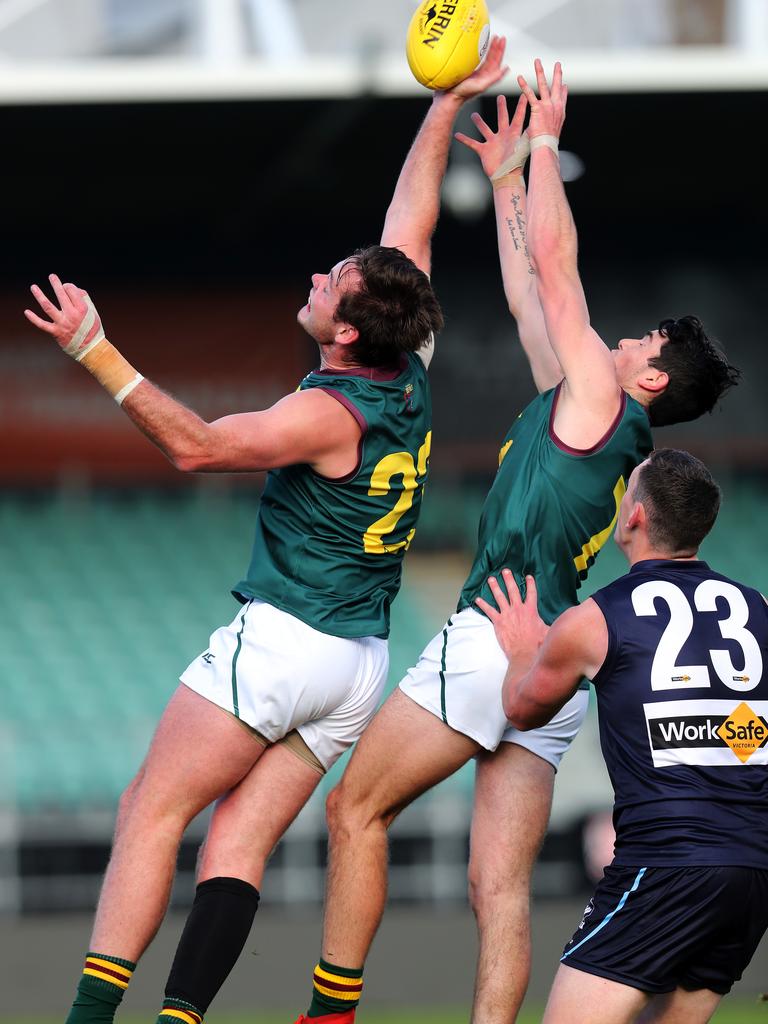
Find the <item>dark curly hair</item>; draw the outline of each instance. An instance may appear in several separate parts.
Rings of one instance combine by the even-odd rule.
[[[648,413],[652,426],[661,426],[695,419],[705,412],[711,412],[717,402],[725,392],[737,383],[741,375],[740,371],[729,363],[723,354],[705,332],[701,321],[695,316],[687,315],[677,319],[669,318],[661,320],[658,330],[666,340],[661,349],[659,356],[649,361],[650,365],[669,374],[669,382],[664,391],[650,403]]]
[[[670,449],[659,449],[652,452],[648,460],[640,467],[634,499],[642,503],[646,509],[648,538],[657,549],[671,553],[695,552],[714,524],[721,504],[721,492],[706,466],[698,459],[685,451]]]
[[[382,366],[395,364],[401,353],[417,351],[428,343],[432,335],[441,329],[445,321],[428,277],[398,248],[373,245],[356,251],[348,261],[359,273],[362,278],[360,288],[343,293],[335,313],[335,321],[348,323],[357,329],[360,338],[350,346],[350,354],[363,366]]]

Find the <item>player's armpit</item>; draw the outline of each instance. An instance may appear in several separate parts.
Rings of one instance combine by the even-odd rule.
[[[604,662],[608,647],[608,632],[604,617],[595,602],[589,599],[582,604],[566,611],[558,618],[550,629],[534,664],[526,675],[516,680],[512,664],[505,680],[502,695],[504,711],[510,722],[518,729],[527,730],[545,725],[575,693],[583,677],[592,678]]]
[[[205,451],[200,453],[194,465],[184,466],[186,470],[229,472],[266,470],[294,464],[311,464],[319,473],[332,477],[342,476],[353,469],[356,462],[361,429],[351,412],[324,391],[311,389],[286,396],[268,410],[226,416],[209,424],[209,436]]]

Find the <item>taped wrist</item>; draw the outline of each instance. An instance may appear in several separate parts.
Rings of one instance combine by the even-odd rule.
[[[218,877],[205,881],[197,886],[195,899],[180,940],[165,990],[166,1001],[183,1001],[195,1007],[201,1015],[205,1013],[237,961],[248,937],[259,903],[258,889],[241,879],[226,877]]]
[[[512,187],[525,188],[525,181],[523,175],[516,172],[511,172],[499,178],[492,178],[491,182],[493,190],[505,187]]]
[[[545,146],[551,149],[557,154],[559,153],[559,142],[558,138],[552,135],[544,134],[534,137],[530,142],[530,147],[531,151]]]
[[[63,351],[85,367],[120,405],[128,395],[144,378],[106,339],[102,324],[97,312],[89,296],[85,295],[86,310],[76,332],[68,344],[63,347]]]
[[[74,356],[102,385],[120,406],[124,400],[144,378],[102,334],[101,338],[94,344],[90,344],[82,355]]]
[[[523,168],[530,153],[531,147],[527,133],[524,132],[517,141],[511,155],[504,161],[500,165],[492,175],[490,179],[492,183],[503,178],[511,172]]]

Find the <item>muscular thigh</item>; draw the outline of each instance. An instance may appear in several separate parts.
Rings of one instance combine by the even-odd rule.
[[[145,760],[130,791],[132,803],[140,796],[143,808],[151,804],[161,812],[165,806],[175,811],[186,808],[195,813],[212,802],[240,781],[250,770],[265,749],[221,708],[181,684],[173,695],[160,720]]]
[[[476,759],[475,800],[471,831],[470,872],[491,884],[493,879],[511,881],[520,872],[527,878],[537,855],[549,821],[554,781],[554,769],[547,761],[515,743],[502,743],[494,753],[483,752]]]
[[[264,867],[271,852],[314,791],[323,776],[316,769],[283,744],[278,744],[268,748],[251,770],[229,793],[218,801],[211,821],[198,868],[198,881],[220,876],[244,878],[258,888],[261,884]]]
[[[365,806],[372,815],[393,817],[419,795],[447,777],[468,761],[480,748],[473,740],[449,727],[397,688],[385,702],[359,741],[339,786],[339,797],[347,805]]]

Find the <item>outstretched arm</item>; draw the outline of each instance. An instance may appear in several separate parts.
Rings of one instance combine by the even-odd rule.
[[[549,341],[536,283],[535,273],[529,251],[527,233],[527,202],[523,171],[528,149],[528,141],[522,130],[528,103],[524,95],[520,97],[513,117],[510,123],[506,99],[500,95],[497,100],[497,131],[493,131],[477,112],[471,116],[484,141],[480,142],[458,132],[456,138],[477,153],[493,188],[499,255],[505,294],[510,311],[516,322],[521,343],[528,359],[536,386],[540,392],[553,387],[563,379],[563,371]],[[509,164],[517,164],[512,170],[504,173]]]
[[[588,434],[608,427],[618,409],[620,392],[611,353],[591,326],[586,300],[578,271],[576,229],[561,179],[557,146],[565,116],[568,89],[563,85],[561,65],[556,63],[550,90],[541,62],[537,60],[535,66],[539,97],[521,75],[518,79],[531,111],[528,131],[531,145],[531,164],[528,197],[530,251],[536,273],[537,286],[550,341],[564,372],[566,383],[562,406],[573,405],[573,414],[585,419]]]
[[[55,274],[50,279],[58,304],[52,303],[37,285],[31,289],[48,321],[30,310],[24,310],[28,320],[41,330],[55,337],[61,348],[87,368],[121,406],[134,423],[181,471],[231,472],[264,470],[305,461],[327,476],[341,476],[352,468],[361,430],[349,412],[325,392],[315,390],[290,394],[267,410],[227,416],[209,423],[141,376],[105,337],[100,318],[86,293],[72,284],[63,285]]]
[[[506,594],[495,579],[489,579],[489,585],[497,604],[497,609],[479,597],[476,602],[493,623],[497,639],[509,662],[502,690],[502,702],[507,719],[518,729],[527,730],[545,725],[576,692],[583,677],[592,679],[605,660],[608,644],[608,634],[604,616],[591,598],[565,612],[548,628],[538,614],[536,589],[533,577],[526,577],[526,599],[522,600],[511,570],[504,569],[502,573]]]
[[[485,60],[473,74],[450,90],[435,93],[431,106],[404,162],[386,218],[381,240],[382,245],[396,247],[404,251],[428,275],[431,269],[431,238],[437,224],[440,206],[440,189],[445,172],[455,119],[459,110],[466,101],[480,94],[501,79],[508,69],[502,63],[505,45],[504,38],[493,37]]]

